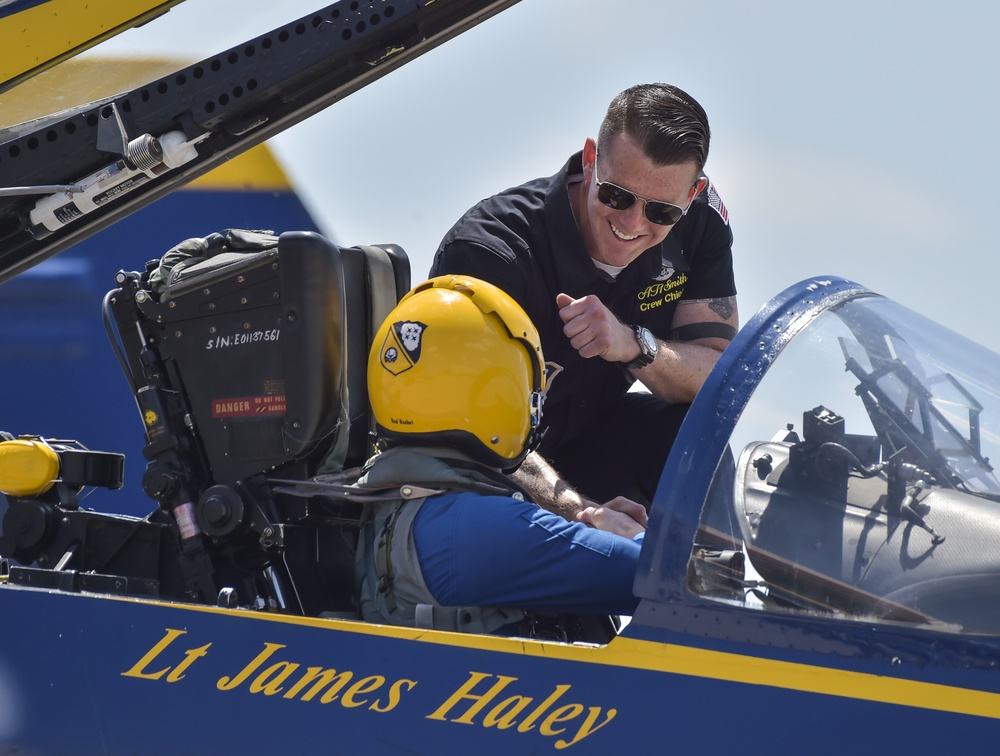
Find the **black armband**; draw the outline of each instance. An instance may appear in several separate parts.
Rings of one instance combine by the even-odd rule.
[[[735,336],[737,332],[735,328],[729,324],[718,322],[704,322],[685,325],[670,331],[669,340],[686,342],[704,338],[721,338],[731,341]]]

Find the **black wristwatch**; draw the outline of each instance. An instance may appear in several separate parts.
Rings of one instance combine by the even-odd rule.
[[[640,349],[640,355],[630,362],[626,362],[620,363],[629,368],[641,368],[646,366],[653,362],[658,352],[659,344],[656,338],[647,328],[633,324],[631,327],[635,333]]]

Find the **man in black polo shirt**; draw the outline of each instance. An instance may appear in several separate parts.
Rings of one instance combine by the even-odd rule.
[[[571,518],[590,501],[603,502],[620,495],[650,505],[662,467],[688,406],[738,326],[731,248],[732,236],[725,207],[703,171],[711,137],[703,107],[681,89],[663,84],[633,86],[613,99],[596,140],[589,138],[558,173],[499,193],[470,209],[443,238],[429,275],[461,273],[489,280],[520,302],[540,332],[549,375],[544,417],[546,432],[538,451],[527,459],[517,475],[545,507]],[[649,392],[628,391],[637,378]]]

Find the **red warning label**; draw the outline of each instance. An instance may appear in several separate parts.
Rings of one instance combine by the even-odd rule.
[[[261,415],[282,414],[286,412],[285,394],[274,395],[218,399],[212,400],[212,418],[244,417]]]

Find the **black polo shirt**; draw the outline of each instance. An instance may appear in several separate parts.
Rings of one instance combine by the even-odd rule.
[[[634,380],[627,369],[598,357],[582,359],[564,334],[555,299],[560,291],[576,298],[594,293],[623,323],[643,325],[664,341],[672,329],[673,312],[680,300],[730,297],[736,293],[731,256],[732,235],[725,210],[711,186],[697,197],[685,217],[676,224],[663,242],[645,251],[614,279],[595,266],[584,245],[569,203],[568,181],[582,176],[582,153],[576,153],[554,176],[537,179],[494,195],[471,208],[443,238],[429,275],[464,274],[492,282],[511,295],[525,310],[539,331],[550,378],[542,418],[547,430],[540,450],[553,449],[574,438],[609,405],[629,389]]]

